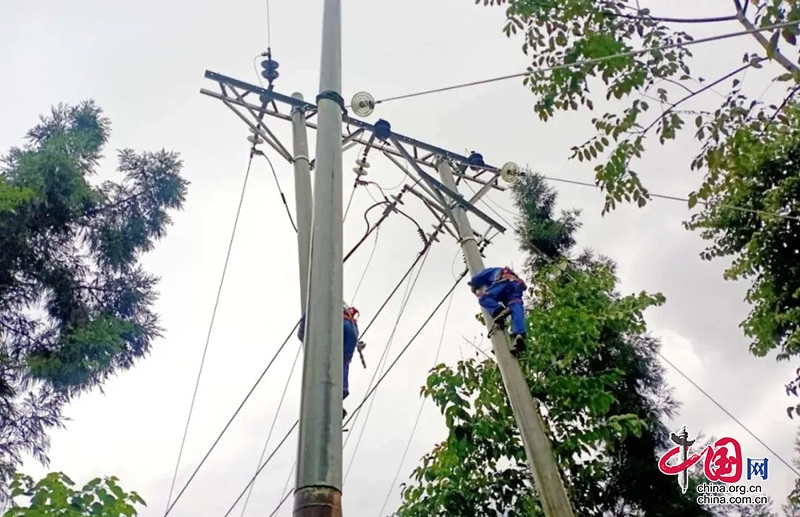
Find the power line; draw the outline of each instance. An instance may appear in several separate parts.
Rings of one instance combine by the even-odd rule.
[[[719,207],[760,215],[776,217],[791,220],[800,221],[800,217],[784,214],[777,213],[724,204],[720,204]],[[573,184],[581,186],[591,187],[595,189],[601,189],[598,185],[586,182],[578,181],[539,175],[544,179],[551,181]],[[647,196],[669,200],[689,203],[690,199],[667,195],[654,193],[648,193]],[[715,206],[711,203],[697,200],[697,203],[706,206]]]
[[[343,427],[347,426],[355,415],[357,415],[368,399],[376,390],[396,365],[400,359],[410,347],[444,303],[451,295],[459,284],[469,272],[465,269],[459,276],[445,295],[418,329],[384,373],[378,380],[375,385],[364,397],[359,405],[344,423]],[[269,515],[271,517],[275,515],[282,505],[288,498],[288,494],[286,494],[276,509]]]
[[[370,386],[378,373],[379,369],[382,372],[385,365],[385,358],[388,357],[388,353],[394,340],[397,329],[418,281],[423,269],[431,248],[429,247],[421,263],[414,280],[410,283],[394,325],[387,344],[378,367],[373,375],[373,378],[368,386]],[[374,403],[377,398],[373,398],[368,409],[357,441],[354,447],[348,467],[344,477],[343,484],[346,483],[347,478],[354,462],[359,447],[369,420]]]
[[[282,190],[279,180],[272,162],[266,154],[256,149],[256,153],[265,158],[270,167],[273,176],[280,196],[285,209],[293,228],[296,232],[298,231],[297,227],[295,223],[283,191]]]
[[[267,28],[268,48],[272,49],[271,48],[271,29],[270,4],[270,0],[266,0],[266,12]]]
[[[697,389],[709,400],[727,415],[744,430],[789,468],[795,474],[800,478],[800,472],[793,468],[789,462],[788,462],[779,455],[730,412],[679,368],[665,357],[659,349],[655,352],[678,373],[693,385]],[[555,260],[537,249],[536,251],[547,261],[554,265]],[[545,375],[552,369],[554,365],[550,364],[546,371],[541,374]],[[567,274],[574,282],[574,279],[567,270]],[[544,179],[549,179],[543,176]]]
[[[388,502],[405,460],[421,417],[423,408],[427,398],[423,397],[421,401],[417,416],[403,454],[394,477],[392,481],[388,492],[378,515],[383,515],[383,512]],[[446,310],[439,340],[433,366],[435,368],[438,362],[443,342],[448,319],[453,298],[454,293],[449,296],[448,306]]]
[[[290,384],[291,379],[295,370],[300,353],[303,348],[302,342],[298,345],[298,349],[291,368],[290,373],[285,386],[279,402],[271,425],[260,457],[257,463],[257,469],[261,465],[267,450],[269,442],[273,432],[282,406]],[[243,517],[244,515],[255,484],[251,484],[244,502],[241,515]]]
[[[237,498],[223,517],[228,517],[245,493],[254,482],[257,477],[286,441],[291,434],[298,425],[299,421],[298,419],[287,432],[283,438],[270,455],[256,472],[247,485]]]
[[[165,517],[170,512],[192,481],[211,453],[224,435],[227,430],[264,377],[299,325],[300,321],[299,319],[289,334],[273,356],[268,364],[240,404],[206,454],[200,462],[172,504],[167,510]]]
[[[658,355],[706,397],[759,443],[763,446],[776,457],[796,475],[800,478],[800,473],[794,467],[771,448],[760,438],[731,413],[718,402],[708,393],[681,370],[670,361],[658,350]]]
[[[247,168],[241,191],[232,231],[220,280],[204,347],[187,419],[172,480],[168,497],[167,508],[164,515],[168,514],[171,508],[172,496],[175,485],[180,464],[196,399],[213,328],[227,270],[240,215],[247,186],[255,149],[253,147],[250,152]]]
[[[346,221],[349,210],[354,197],[355,192],[358,184],[356,183],[355,182],[352,190],[347,204],[346,207],[343,218],[343,223]]]
[[[510,79],[523,77],[536,73],[541,73],[599,63],[608,60],[626,57],[631,57],[652,52],[700,44],[766,31],[797,25],[798,21],[784,22],[773,25],[703,38],[696,40],[677,43],[645,49],[635,50],[612,55],[556,65],[550,67],[534,68],[529,68],[526,72],[508,75],[482,80],[408,94],[385,98],[375,101],[376,104],[426,95],[502,81]]]
[[[368,271],[374,256],[377,249],[378,239],[380,234],[378,229],[375,234],[375,238],[373,247],[363,271],[360,278],[352,297],[350,305],[353,306],[359,290]]]
[[[427,255],[426,251],[424,256],[421,252],[390,294],[385,303],[381,306],[364,331],[359,337],[363,338],[380,313],[385,308],[389,301],[413,271],[420,259]],[[392,332],[386,346],[383,350],[378,362],[378,366],[375,369],[372,377],[367,386],[367,390],[371,387],[379,370],[385,362],[385,358],[393,341],[394,332]],[[401,309],[395,324],[395,331],[400,318],[405,310],[405,304],[410,288],[411,284],[407,284],[406,289],[401,300]],[[351,435],[348,435],[342,447],[346,447]],[[358,418],[354,424],[357,422]]]

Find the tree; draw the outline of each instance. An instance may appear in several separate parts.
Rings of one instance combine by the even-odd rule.
[[[5,512],[4,517],[130,517],[138,515],[135,505],[147,506],[145,502],[135,491],[128,493],[118,486],[116,477],[97,478],[89,482],[80,490],[74,489],[75,483],[63,473],[53,472],[36,482],[27,475],[16,474],[10,488],[12,498],[24,496],[29,498],[28,506],[21,506],[14,504]]]
[[[92,101],[75,106],[58,105],[28,133],[26,145],[10,149],[0,167],[0,498],[23,453],[30,453],[39,461],[47,464],[48,429],[63,425],[62,407],[76,395],[100,385],[113,374],[126,370],[147,354],[154,339],[161,335],[157,314],[152,313],[157,279],[139,266],[140,255],[151,250],[172,222],[168,212],[182,208],[188,184],[180,175],[182,164],[177,154],[165,151],[137,153],[129,149],[120,150],[118,171],[125,177],[121,183],[107,181],[95,186],[89,180],[96,172],[111,125]]]
[[[672,415],[677,406],[657,361],[658,341],[647,334],[642,312],[665,301],[662,295],[642,293],[625,296],[618,294],[613,262],[586,252],[570,262],[566,257],[574,243],[571,235],[579,225],[576,211],[564,212],[557,221],[552,215],[555,195],[538,176],[528,175],[516,189],[516,203],[522,216],[517,226],[522,248],[531,254],[527,263],[532,287],[527,308],[528,331],[535,346],[519,361],[533,396],[540,399],[558,461],[579,516],[614,515],[709,516],[713,513],[696,505],[691,494],[683,495],[674,479],[657,470],[658,455],[672,447],[662,420]],[[433,369],[421,394],[431,398],[443,413],[450,434],[427,455],[412,475],[413,483],[403,489],[403,503],[397,514],[402,517],[429,515],[542,515],[525,459],[525,454],[495,361],[487,358],[463,360],[453,367],[440,364]],[[700,481],[695,474],[692,487]]]
[[[484,5],[506,6],[505,34],[522,36],[522,51],[533,59],[524,82],[537,97],[535,112],[545,122],[559,111],[594,110],[595,103],[611,100],[608,112],[592,118],[593,137],[573,147],[570,158],[595,163],[595,182],[606,191],[605,213],[624,200],[644,207],[650,195],[636,173],[635,165],[655,138],[663,146],[694,122],[693,133],[701,149],[688,166],[707,172],[696,190],[689,194],[689,208],[702,203],[703,213],[685,226],[716,242],[701,256],[706,259],[734,255],[737,263],[725,273],[725,279],[754,278],[746,300],[754,305],[753,311],[742,324],[753,354],[763,356],[777,348],[781,360],[800,353],[800,307],[796,293],[797,236],[800,232],[800,169],[793,167],[785,148],[800,145],[796,129],[799,104],[793,99],[800,88],[797,45],[797,24],[750,34],[758,44],[759,52],[742,55],[742,65],[711,81],[691,74],[691,49],[683,45],[695,39],[680,27],[737,22],[747,31],[800,20],[800,2],[792,0],[732,0],[730,15],[696,19],[659,17],[632,0],[483,0]],[[768,105],[743,93],[744,72],[752,68],[762,68],[770,62],[774,70],[771,93],[782,98],[778,105]],[[717,110],[689,109],[692,101],[729,81],[729,89]],[[796,218],[779,220],[762,212],[776,212]],[[792,280],[785,284],[777,283],[794,269]],[[760,163],[749,162],[746,151],[752,151]],[[763,198],[757,197],[774,187],[779,191]],[[794,239],[788,246],[778,239],[784,235]],[[761,212],[737,212],[731,205]],[[660,105],[652,111],[650,102]]]

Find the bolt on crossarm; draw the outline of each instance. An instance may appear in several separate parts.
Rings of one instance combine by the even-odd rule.
[[[504,384],[522,439],[524,447],[546,517],[574,517],[573,509],[568,497],[549,441],[545,432],[545,424],[539,410],[537,402],[533,399],[518,362],[513,357],[510,352],[509,338],[507,332],[492,332],[491,341]],[[474,276],[485,268],[479,249],[466,212],[463,207],[457,204],[452,210],[459,236],[462,249],[470,274]],[[440,159],[437,166],[442,184],[457,193],[457,188],[453,175],[453,170],[448,162]],[[482,309],[487,328],[492,329],[492,317],[486,310]]]
[[[318,112],[318,134],[315,159],[315,174],[309,280],[302,388],[293,515],[297,517],[342,517],[342,383],[343,325],[342,305],[343,301],[342,154],[341,134],[344,103],[341,97],[341,0],[324,0],[320,90],[317,100]]]

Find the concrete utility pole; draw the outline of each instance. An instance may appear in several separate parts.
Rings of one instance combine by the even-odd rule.
[[[312,210],[312,194],[310,174],[310,162],[308,154],[307,130],[304,110],[295,106],[291,112],[292,129],[293,135],[294,174],[296,209],[299,270],[301,294],[301,311],[307,310],[309,267],[311,240]],[[304,100],[302,94],[295,92],[292,97],[301,101]]]
[[[317,98],[318,114],[312,241],[310,257],[309,293],[308,298],[296,478],[293,515],[297,517],[341,517],[342,463],[343,306],[342,149],[341,139],[343,108],[341,93],[341,0],[324,0],[320,93]]]
[[[545,433],[545,423],[533,398],[518,363],[510,353],[509,338],[506,332],[493,332],[491,340],[501,374],[522,439],[527,457],[546,517],[575,517],[558,469],[550,443]],[[453,210],[453,218],[459,234],[463,252],[470,274],[474,276],[485,268],[481,255],[466,212],[459,204]],[[442,183],[453,191],[457,191],[452,169],[446,161],[440,160],[437,167]],[[484,319],[489,330],[492,326],[492,317],[487,311],[483,310]]]

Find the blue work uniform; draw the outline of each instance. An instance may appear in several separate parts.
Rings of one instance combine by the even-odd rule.
[[[344,337],[343,342],[343,401],[349,394],[349,367],[354,355],[358,341],[359,333],[358,327],[356,321],[345,314],[343,316],[343,333]],[[304,341],[305,319],[305,313],[301,319],[297,334],[298,339]]]
[[[501,303],[510,310],[512,323],[510,331],[512,335],[526,336],[526,330],[524,309],[522,297],[526,289],[525,283],[511,270],[507,268],[494,267],[485,269],[473,277],[469,284],[476,289],[487,289],[479,298],[479,304],[489,312],[494,319],[503,309]]]

